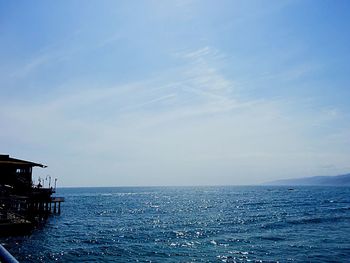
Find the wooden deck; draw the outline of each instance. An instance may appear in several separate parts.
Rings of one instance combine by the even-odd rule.
[[[61,203],[65,201],[63,197],[49,197],[51,196],[45,198],[37,196],[24,196],[12,195],[12,196],[0,198],[0,203],[2,204],[0,208],[0,236],[17,235],[25,235],[29,234],[31,230],[36,226],[34,225],[40,224],[52,214],[61,214]]]

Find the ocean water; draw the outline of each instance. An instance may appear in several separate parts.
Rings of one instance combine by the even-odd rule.
[[[37,229],[28,237],[9,238],[0,240],[11,253],[21,262],[350,262],[350,188],[342,187],[294,187],[294,191],[287,187],[162,187],[112,188],[74,188],[60,189],[58,195],[66,197],[66,201],[62,206],[62,215],[49,217],[45,225]]]

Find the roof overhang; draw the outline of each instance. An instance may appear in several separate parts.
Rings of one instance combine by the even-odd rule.
[[[12,158],[7,155],[0,155],[0,167],[1,165],[8,166],[27,167],[38,167],[45,168],[48,166],[38,163],[36,163],[28,161]]]

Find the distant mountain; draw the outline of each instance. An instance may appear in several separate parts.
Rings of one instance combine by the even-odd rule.
[[[350,173],[348,174],[333,176],[321,176],[307,177],[294,179],[290,179],[280,180],[264,183],[264,185],[313,185],[318,186],[316,185],[323,186],[350,186]]]

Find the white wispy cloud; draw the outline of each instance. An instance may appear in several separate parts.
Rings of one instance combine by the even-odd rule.
[[[319,71],[322,69],[322,65],[313,63],[305,62],[306,63],[301,63],[286,68],[280,69],[275,72],[265,72],[259,76],[263,79],[268,80],[280,80],[286,82],[300,79],[304,77]]]
[[[37,56],[30,59],[21,66],[18,68],[13,72],[10,75],[11,78],[21,78],[26,76],[38,68],[42,66],[56,58],[57,58],[56,55],[44,53],[44,54],[37,55]]]
[[[109,45],[113,45],[120,40],[121,36],[119,33],[115,32],[109,33],[109,34],[88,43],[84,43],[86,44],[81,46],[80,39],[84,33],[80,31],[75,31],[70,35],[62,39],[57,43],[48,44],[39,50],[29,57],[24,58],[19,61],[12,70],[9,76],[14,79],[19,78],[24,78],[46,66],[54,65],[63,62],[71,60],[79,55],[84,54],[91,52],[95,50],[102,49]]]
[[[315,137],[310,124],[316,119],[323,119],[324,123],[330,119],[336,120],[339,115],[337,108],[330,108],[324,112],[312,111],[308,114],[289,112],[284,101],[241,97],[235,86],[235,81],[225,76],[220,70],[220,56],[211,56],[211,48],[205,47],[183,54],[188,63],[173,70],[171,74],[158,74],[157,78],[121,85],[113,85],[105,87],[82,84],[80,87],[73,81],[75,88],[60,95],[54,94],[41,104],[28,102],[20,104],[13,101],[5,102],[0,107],[0,118],[5,129],[1,130],[0,140],[15,141],[20,139],[23,145],[33,145],[45,152],[49,147],[51,154],[47,158],[47,163],[55,163],[55,158],[59,158],[69,170],[54,164],[52,172],[60,174],[61,180],[77,185],[82,183],[70,179],[76,173],[84,173],[87,185],[94,180],[94,176],[99,173],[99,166],[110,167],[104,173],[104,178],[101,183],[107,182],[114,184],[136,184],[142,177],[147,175],[147,179],[138,184],[192,184],[202,178],[202,183],[215,183],[218,178],[222,184],[246,183],[259,182],[260,174],[265,174],[264,181],[268,177],[285,177],[297,174],[312,175],[325,170],[321,167],[326,163],[345,168],[349,151],[340,152],[333,146],[342,143],[349,144],[347,130],[337,135],[332,131],[326,136],[319,134]],[[239,176],[245,174],[244,180]],[[77,159],[76,164],[71,161]]]
[[[193,59],[197,59],[202,58],[211,54],[212,54],[213,51],[212,50],[210,47],[206,46],[206,47],[201,48],[197,50],[193,51],[178,53],[178,55],[180,55],[185,58]]]

